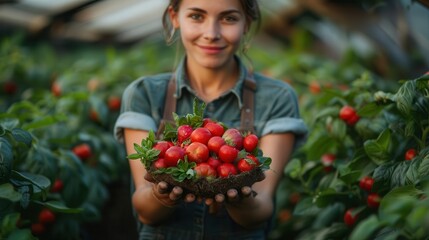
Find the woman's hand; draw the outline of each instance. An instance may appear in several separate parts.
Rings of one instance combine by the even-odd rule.
[[[188,203],[195,201],[195,195],[190,193],[186,194],[184,194],[183,190],[181,187],[177,186],[171,186],[167,183],[163,181],[154,184],[152,189],[152,193],[155,199],[157,199],[163,206],[168,207],[173,207],[179,203],[182,200]]]
[[[206,206],[207,205],[211,205],[215,203],[219,203],[234,204],[238,203],[242,204],[243,200],[244,201],[252,200],[257,194],[252,188],[248,186],[244,186],[239,191],[236,189],[229,189],[226,194],[218,194],[213,198],[209,198],[205,199]]]

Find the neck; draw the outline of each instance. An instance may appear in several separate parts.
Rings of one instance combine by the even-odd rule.
[[[238,65],[236,61],[232,61],[233,63],[226,66],[220,69],[203,68],[199,68],[191,67],[187,66],[187,73],[190,85],[200,99],[206,102],[210,102],[216,99],[220,96],[225,92],[234,87],[239,76],[239,72]]]

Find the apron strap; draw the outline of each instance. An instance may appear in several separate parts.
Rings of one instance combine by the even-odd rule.
[[[156,135],[157,138],[160,139],[162,138],[162,134],[164,130],[167,123],[174,124],[173,114],[176,110],[176,102],[177,102],[175,97],[176,93],[176,83],[175,74],[173,73],[170,80],[168,84],[167,91],[165,98],[163,117],[158,128]]]
[[[243,132],[250,132],[255,133],[254,124],[254,93],[256,89],[256,83],[251,73],[249,73],[247,78],[245,79],[243,91],[243,105],[241,111],[241,123],[240,130]]]
[[[254,125],[254,93],[256,89],[256,83],[253,77],[252,73],[249,72],[247,77],[244,82],[243,93],[243,105],[241,111],[241,125],[239,130],[243,132],[255,132]],[[163,117],[158,128],[156,136],[159,140],[160,139],[167,123],[174,124],[173,114],[172,113],[176,111],[176,104],[177,102],[175,96],[176,87],[176,83],[175,74],[173,73],[171,78],[168,84],[166,97],[165,98]]]

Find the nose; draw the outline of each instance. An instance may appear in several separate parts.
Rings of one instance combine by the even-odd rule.
[[[220,29],[220,28],[219,24],[215,21],[208,21],[206,25],[203,27],[205,28],[204,35],[203,35],[205,39],[213,41],[213,40],[217,40],[221,38]]]

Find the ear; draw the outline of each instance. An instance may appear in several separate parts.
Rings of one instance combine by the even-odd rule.
[[[175,29],[179,28],[180,26],[178,18],[178,12],[175,11],[172,6],[170,6],[168,7],[168,11],[170,19],[170,20],[172,24]]]

